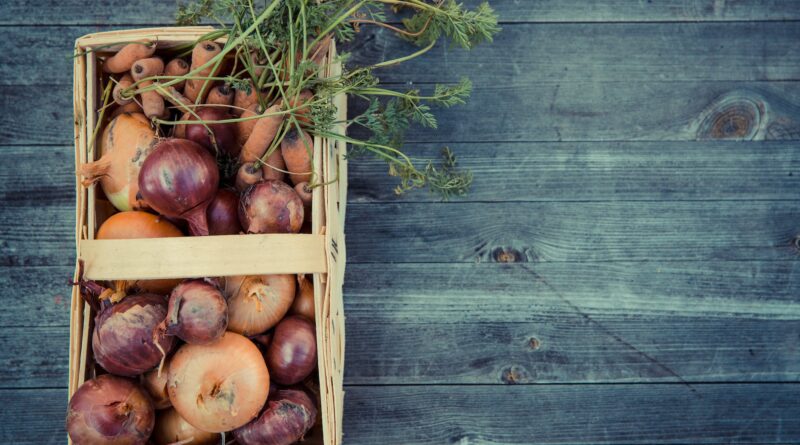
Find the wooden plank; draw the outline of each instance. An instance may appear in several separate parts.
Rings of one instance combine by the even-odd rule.
[[[492,44],[481,45],[471,51],[440,45],[424,56],[393,67],[375,72],[384,82],[452,82],[467,74],[478,84],[492,83],[496,80],[573,82],[627,80],[690,81],[703,80],[795,80],[800,78],[800,24],[793,22],[738,22],[734,23],[578,24],[532,24],[507,25]],[[65,75],[73,61],[69,56],[75,38],[97,30],[95,26],[64,27],[8,28],[8,56],[15,64],[0,66],[0,85],[43,85],[69,83]],[[382,28],[366,27],[347,49],[353,56],[348,65],[353,66],[375,63],[415,52],[417,48]],[[31,52],[30,47],[41,48]]]
[[[783,201],[634,201],[630,202],[555,202],[507,203],[453,202],[447,205],[435,203],[351,204],[347,216],[348,263],[395,262],[399,263],[476,262],[563,262],[645,261],[780,260],[798,259],[797,222],[800,218],[800,209]],[[69,221],[74,217],[72,203],[51,203],[49,207],[35,206],[8,207],[0,216],[0,222],[8,231],[0,250],[0,266],[60,266],[73,264],[74,252]]]
[[[688,387],[678,384],[655,385],[561,385],[531,386],[404,386],[394,387],[346,386],[344,432],[344,443],[372,445],[378,443],[390,445],[459,443],[472,444],[623,443],[627,444],[734,443],[792,443],[800,440],[800,384],[699,384]],[[0,390],[0,401],[6,409],[0,411],[0,439],[6,443],[25,444],[63,443],[66,389],[29,390]],[[414,428],[397,427],[412,424]]]
[[[800,151],[794,141],[750,142],[672,142],[615,142],[477,143],[454,146],[459,166],[474,171],[474,182],[468,195],[457,201],[523,201],[688,200],[794,200],[800,181]],[[0,200],[7,206],[32,205],[46,197],[48,202],[66,202],[74,198],[70,188],[74,180],[71,164],[74,149],[70,146],[0,146]],[[387,175],[385,162],[369,157],[352,159],[351,168],[350,202],[414,202],[439,201],[437,196],[423,191],[397,196],[393,191],[398,180]],[[442,144],[408,144],[405,149],[414,158],[440,160]],[[43,170],[46,174],[19,174]]]
[[[754,20],[798,20],[800,16],[794,0],[762,0],[743,2],[738,1],[690,0],[660,0],[656,2],[632,2],[628,0],[609,0],[586,2],[582,0],[538,0],[534,2],[524,2],[517,0],[491,0],[491,4],[503,22],[608,22],[631,21],[711,21]],[[97,1],[66,0],[62,1],[49,0],[39,3],[40,7],[32,11],[29,4],[22,0],[8,0],[0,4],[0,24],[50,25],[54,24],[167,25],[173,24],[176,3],[153,0],[149,0],[133,3],[119,0]],[[473,7],[484,0],[463,0],[464,4]]]
[[[512,83],[492,85],[478,81],[468,105],[437,111],[439,129],[411,129],[407,142],[436,142],[456,146],[460,142],[544,141],[683,141],[700,139],[777,140],[800,140],[800,82],[572,82],[564,84],[523,79]],[[70,145],[73,141],[71,85],[48,85],[50,95],[39,95],[40,88],[21,86],[0,86],[0,115],[7,124],[0,129],[0,145]],[[352,117],[365,109],[364,101],[352,99],[348,106]],[[353,129],[353,136],[364,137],[363,132]]]
[[[0,324],[3,328],[18,327],[53,326],[67,326],[69,322],[70,301],[72,288],[69,283],[72,279],[74,267],[66,265],[59,267],[27,268],[10,267],[0,267],[0,296],[4,303],[4,310],[0,312]],[[23,337],[17,340],[23,342],[28,337]],[[65,246],[67,240],[63,240]]]
[[[69,327],[33,327],[22,328],[0,328],[0,365],[4,370],[0,375],[0,388],[43,387],[57,387],[67,384],[69,340]]]

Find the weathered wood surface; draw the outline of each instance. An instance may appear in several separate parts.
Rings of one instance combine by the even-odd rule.
[[[358,445],[457,444],[530,444],[535,443],[620,444],[661,443],[667,444],[732,443],[786,444],[800,442],[800,384],[725,384],[659,385],[635,384],[631,385],[541,385],[491,386],[351,386],[346,388],[344,429],[346,444]],[[44,389],[36,391],[12,389],[0,391],[0,401],[4,408],[0,413],[0,441],[23,445],[64,443],[63,413],[66,405],[66,391],[62,389]]]
[[[492,0],[491,4],[504,22],[606,22],[629,21],[756,21],[795,20],[800,18],[796,0],[759,0],[737,1],[703,0],[667,0],[651,1],[607,0],[586,2],[582,0]],[[6,0],[0,6],[0,25],[12,24],[41,25],[103,24],[112,25],[168,25],[174,23],[175,2],[155,0],[132,2],[117,0],[100,1],[70,0],[61,1],[51,0],[38,3],[35,9],[26,0]],[[463,0],[464,5],[475,6],[484,0]]]

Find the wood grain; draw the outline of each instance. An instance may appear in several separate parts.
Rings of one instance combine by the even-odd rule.
[[[792,0],[727,1],[723,2],[712,0],[660,0],[656,2],[632,2],[628,0],[607,0],[587,2],[580,0],[491,0],[491,4],[503,22],[606,22],[629,21],[673,21],[792,20],[800,19],[800,15]],[[8,0],[0,4],[0,24],[50,25],[54,24],[167,25],[174,23],[175,3],[155,0],[148,0],[134,3],[118,0],[98,1],[65,0],[61,1],[50,0],[39,3],[37,8],[30,8],[30,4],[22,0]],[[463,0],[464,4],[473,7],[484,0]]]
[[[69,335],[69,327],[42,327],[35,326],[23,328],[0,328],[0,364],[6,372],[0,373],[0,388],[30,387],[35,388],[58,387],[67,385],[68,367]]]
[[[500,78],[504,82],[537,81],[574,82],[626,80],[688,81],[711,80],[719,81],[794,80],[800,78],[800,25],[794,22],[736,22],[732,23],[631,23],[598,25],[594,24],[528,24],[506,25],[491,44],[480,45],[470,52],[456,46],[440,45],[424,56],[390,68],[376,71],[381,80],[388,83],[456,81],[467,74],[479,85]],[[67,83],[72,61],[69,57],[75,39],[87,33],[128,27],[75,27],[7,28],[8,56],[15,64],[0,66],[0,85],[42,85]],[[366,27],[355,42],[344,48],[353,54],[347,66],[370,64],[412,53],[419,49],[383,29]]]
[[[634,385],[454,386],[406,386],[392,387],[346,386],[345,407],[344,443],[371,445],[378,443],[390,445],[459,443],[464,444],[585,444],[778,443],[800,442],[800,384],[695,384],[690,387],[680,384]],[[27,390],[0,390],[0,401],[5,409],[0,412],[0,439],[7,443],[40,445],[64,442],[63,418],[66,407],[66,389]],[[398,428],[399,425],[413,424],[415,428]]]

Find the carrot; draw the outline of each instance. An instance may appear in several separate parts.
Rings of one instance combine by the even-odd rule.
[[[311,120],[307,116],[310,110],[308,106],[303,105],[313,97],[313,93],[309,90],[304,90],[297,95],[289,100],[289,104],[287,109],[300,108],[293,112],[298,122],[302,125],[309,125]]]
[[[125,73],[118,81],[113,90],[112,95],[115,102],[119,105],[124,105],[128,104],[132,102],[132,98],[128,99],[121,98],[121,94],[122,90],[129,88],[133,84],[133,80],[130,74]]]
[[[190,68],[188,63],[182,59],[177,58],[172,60],[165,66],[164,73],[165,76],[183,76],[188,73]],[[185,80],[173,85],[179,92],[183,90],[185,84]]]
[[[190,72],[205,64],[222,51],[220,45],[212,41],[203,41],[194,46],[192,53],[192,60]],[[195,102],[203,88],[209,81],[202,79],[189,79],[186,83],[184,89],[184,95],[193,102]],[[215,73],[213,64],[194,74],[199,77],[212,77]],[[204,95],[208,93],[208,88],[205,88]]]
[[[241,165],[237,173],[235,181],[235,186],[238,191],[242,191],[249,186],[262,180],[263,176],[262,169],[255,167],[253,162],[248,162]]]
[[[149,57],[155,52],[157,44],[148,40],[141,40],[143,41],[127,44],[114,55],[105,60],[103,64],[103,71],[107,73],[122,73],[131,69],[132,66],[137,60]]]
[[[163,94],[164,99],[169,102],[173,105],[179,107],[183,105],[192,105],[191,101],[187,98],[173,86],[169,86],[164,89],[168,92]]]
[[[234,97],[234,91],[227,85],[223,84],[215,87],[211,89],[208,96],[206,100],[206,104],[217,105],[232,105]]]
[[[142,103],[142,108],[144,113],[148,118],[159,117],[163,117],[167,114],[163,97],[155,90],[140,93],[140,99]],[[140,84],[143,89],[150,86],[154,83],[151,81],[145,81]]]
[[[284,182],[286,166],[280,151],[276,149],[267,159],[265,164],[262,167],[262,171],[264,179],[272,179],[282,181]]]
[[[179,124],[174,126],[173,137],[184,139],[185,137],[186,124]],[[185,111],[179,119],[181,121],[187,121],[192,119],[192,115],[189,111]]]
[[[240,146],[245,144],[258,120],[254,119],[242,121],[236,123],[237,129],[237,141]],[[240,117],[247,118],[258,115],[259,103],[254,103],[247,108],[244,112],[242,112]]]
[[[313,144],[313,140],[309,134],[305,131],[299,132],[293,127],[285,136],[281,142],[281,153],[287,169],[290,173],[290,178],[293,184],[298,184],[304,182],[309,182],[311,179]]]
[[[280,114],[278,115],[268,116],[257,119],[252,131],[242,148],[240,155],[240,160],[242,163],[247,162],[253,162],[258,160],[265,154],[276,135],[280,126],[283,121],[284,115]],[[275,113],[281,110],[279,105],[274,105],[267,109],[265,113]]]
[[[128,113],[141,113],[143,112],[139,104],[135,101],[131,101],[131,102],[121,106],[115,108],[113,112],[109,117],[110,120],[113,120],[117,116],[121,114]]]
[[[238,89],[236,91],[234,100],[233,105],[239,109],[234,109],[234,114],[242,114],[241,109],[247,109],[252,105],[258,103],[258,93],[251,80],[250,83],[249,94],[247,91]]]
[[[148,77],[161,75],[164,70],[164,65],[163,60],[159,57],[149,57],[151,58],[140,59],[133,64],[131,68],[131,75],[134,81],[138,81]]]

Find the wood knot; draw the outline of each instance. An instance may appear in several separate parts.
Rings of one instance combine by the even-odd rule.
[[[525,258],[522,253],[515,249],[511,248],[504,248],[500,247],[495,249],[492,253],[492,257],[495,262],[506,263],[510,263],[525,262]]]
[[[767,120],[766,115],[766,107],[764,101],[757,97],[740,92],[735,92],[724,95],[716,100],[700,115],[696,139],[756,140],[764,137],[763,131]]]
[[[540,340],[535,337],[531,337],[529,340],[528,344],[531,349],[535,351],[536,350],[537,350],[541,347],[541,343]]]
[[[529,380],[527,372],[524,369],[517,366],[510,366],[502,371],[501,375],[501,379],[503,383],[511,385],[525,382],[525,381]]]

